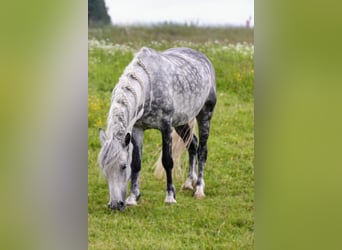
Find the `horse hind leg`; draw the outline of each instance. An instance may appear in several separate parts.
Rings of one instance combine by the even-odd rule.
[[[194,194],[195,198],[201,199],[205,197],[204,190],[205,185],[204,178],[204,169],[207,158],[207,141],[209,136],[210,128],[210,123],[216,102],[216,96],[212,101],[207,101],[205,105],[199,114],[196,118],[198,123],[199,129],[199,144],[197,152],[198,154],[198,177],[196,185],[196,189]]]
[[[181,137],[188,148],[189,158],[189,169],[188,176],[185,182],[182,186],[181,190],[193,190],[196,184],[197,178],[196,170],[197,156],[197,138],[195,134],[193,134],[194,125],[194,121],[193,124],[186,124],[175,128],[176,131],[180,137]]]

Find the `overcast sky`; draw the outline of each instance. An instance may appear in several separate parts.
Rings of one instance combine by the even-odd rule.
[[[246,25],[246,21],[251,16],[251,25],[254,26],[254,0],[105,0],[107,6],[113,23],[116,24],[149,23],[168,21],[184,23],[194,22],[203,25],[223,25],[227,24],[232,25]]]

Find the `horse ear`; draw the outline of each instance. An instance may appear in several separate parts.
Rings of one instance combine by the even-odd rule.
[[[103,146],[103,145],[107,138],[105,133],[103,129],[101,128],[99,128],[99,132],[100,142],[102,146]]]
[[[130,133],[127,133],[125,137],[124,144],[125,142],[125,146],[128,146],[131,140],[131,136]]]

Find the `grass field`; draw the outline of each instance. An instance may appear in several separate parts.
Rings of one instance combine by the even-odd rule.
[[[232,28],[201,28],[168,26],[146,27],[117,28],[119,27],[89,28],[88,69],[89,86],[88,103],[88,222],[88,249],[252,249],[254,240],[254,221],[253,217],[254,197],[254,123],[253,108],[254,72],[253,59],[254,55],[253,34],[251,30]],[[164,204],[165,192],[165,180],[158,180],[153,176],[154,168],[161,146],[161,137],[159,131],[149,130],[145,132],[141,180],[141,189],[142,195],[139,205],[135,207],[129,207],[123,212],[112,211],[106,207],[109,197],[106,180],[102,175],[97,164],[97,157],[100,147],[98,136],[98,127],[106,128],[106,121],[110,103],[111,91],[125,68],[142,45],[161,50],[177,46],[184,46],[196,49],[207,55],[215,67],[217,82],[218,102],[214,113],[208,145],[208,158],[205,171],[206,197],[202,200],[195,200],[190,191],[180,192],[180,187],[186,176],[185,169],[182,178],[177,178],[174,183],[177,190],[177,204],[170,206]],[[187,168],[187,154],[183,155],[182,161],[183,169]]]

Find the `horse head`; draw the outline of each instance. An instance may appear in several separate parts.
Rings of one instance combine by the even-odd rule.
[[[125,137],[122,140],[114,136],[112,137],[107,136],[104,130],[100,129],[100,141],[102,146],[99,155],[99,164],[103,171],[108,183],[109,190],[110,196],[110,200],[108,206],[113,209],[123,211],[125,208],[125,203],[128,179],[130,178],[131,171],[131,167],[132,153],[133,147],[131,141],[131,134],[127,133]]]

